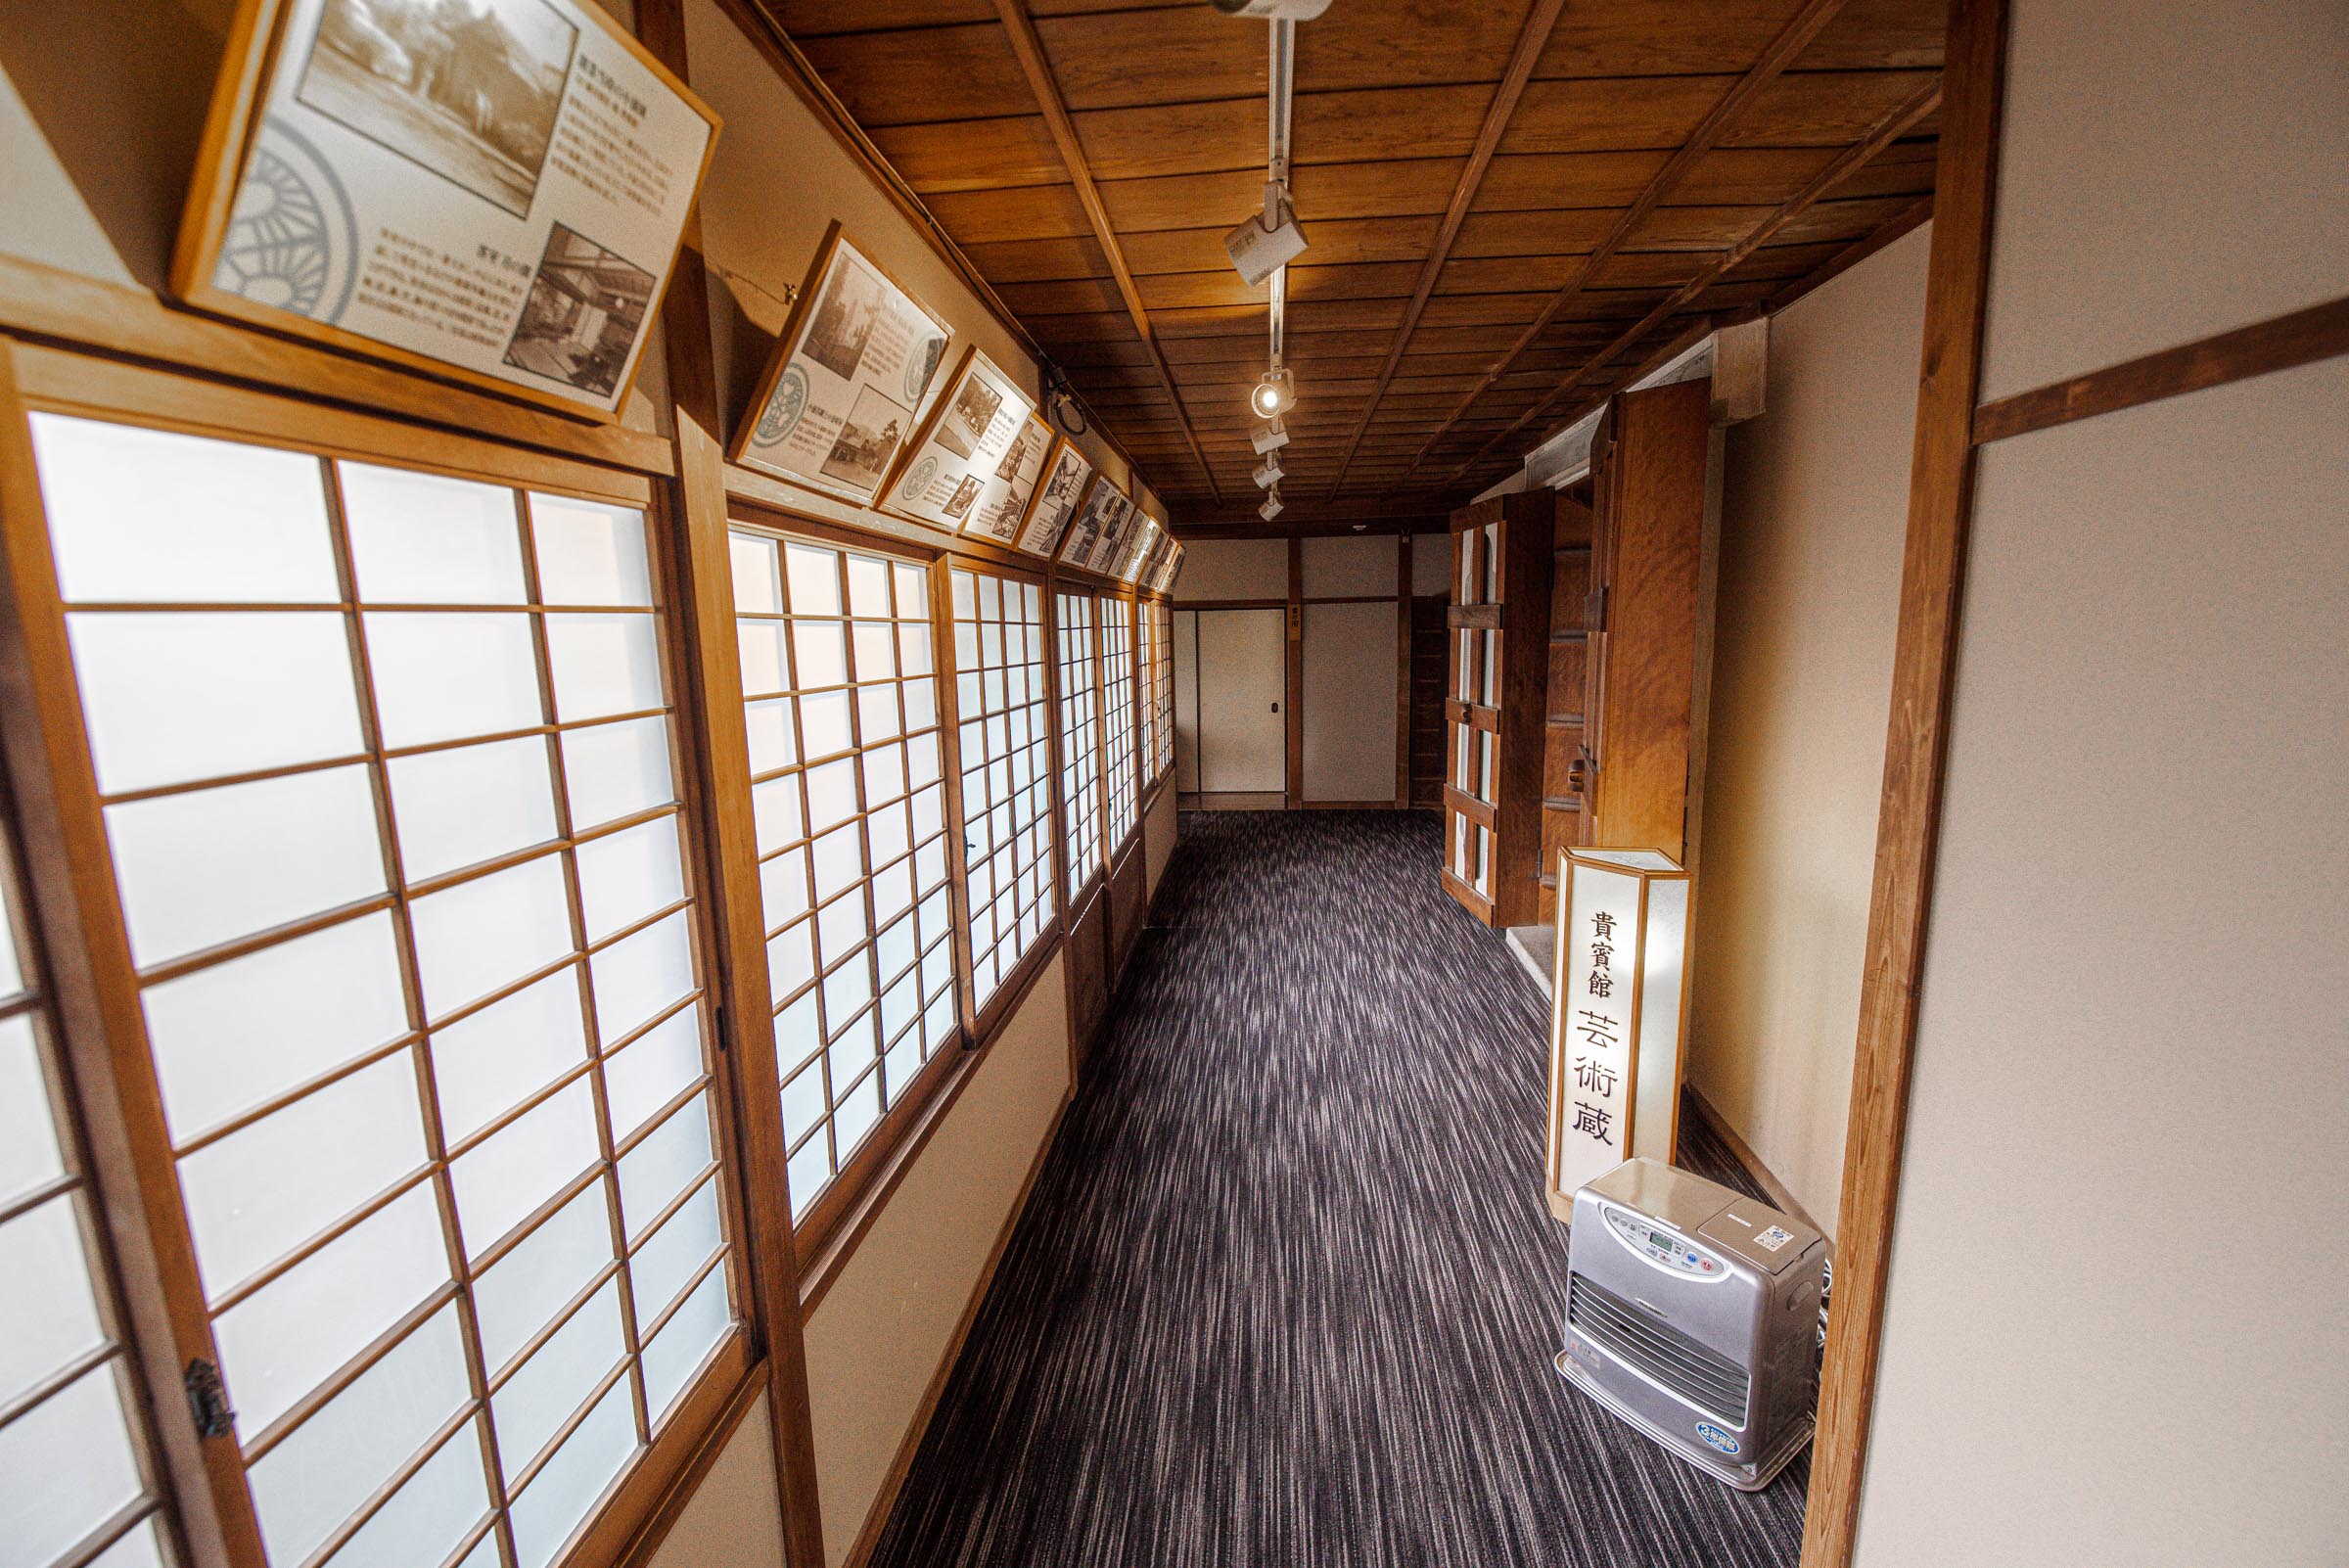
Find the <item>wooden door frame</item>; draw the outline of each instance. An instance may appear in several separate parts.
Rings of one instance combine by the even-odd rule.
[[[1973,505],[1973,425],[1978,396],[2007,33],[2007,0],[1953,0],[1945,55],[1942,115],[1901,600],[1841,1196],[1841,1224],[1801,1561],[1802,1568],[1847,1568],[1853,1562],[1877,1375],[1943,795],[1967,538]]]

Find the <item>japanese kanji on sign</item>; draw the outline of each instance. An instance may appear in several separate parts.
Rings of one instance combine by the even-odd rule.
[[[1551,1038],[1550,1109],[1546,1168],[1547,1198],[1554,1216],[1570,1221],[1575,1190],[1635,1154],[1670,1161],[1675,1148],[1691,905],[1689,874],[1671,858],[1655,851],[1569,849],[1561,854]]]

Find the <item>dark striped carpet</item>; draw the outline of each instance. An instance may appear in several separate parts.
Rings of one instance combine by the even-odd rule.
[[[1552,1367],[1565,1307],[1565,1235],[1540,1198],[1547,1004],[1500,944],[1439,891],[1435,820],[1417,812],[1186,814],[1181,840],[1097,1063],[1069,1111],[872,1559],[884,1568],[1491,1568],[1506,1565],[1779,1565],[1797,1560],[1808,1456],[1763,1495],[1743,1497],[1664,1454],[1562,1384]],[[1719,1143],[1702,1140],[1686,1162],[1755,1191]]]

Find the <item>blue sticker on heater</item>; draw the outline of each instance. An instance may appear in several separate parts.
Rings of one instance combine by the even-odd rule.
[[[1699,1423],[1695,1429],[1696,1435],[1709,1446],[1728,1455],[1737,1455],[1741,1451],[1741,1445],[1737,1440],[1711,1423]]]

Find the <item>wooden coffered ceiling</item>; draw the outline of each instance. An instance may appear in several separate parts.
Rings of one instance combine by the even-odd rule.
[[[1528,449],[1708,323],[1776,306],[1849,254],[1929,211],[1945,7],[1943,0],[1339,0],[1298,30],[1293,192],[1312,248],[1291,269],[1287,358],[1297,377],[1282,527],[1439,513],[1505,475]],[[1245,394],[1267,360],[1267,300],[1228,265],[1221,235],[1261,203],[1266,148],[1267,24],[1222,17],[1199,0],[759,0],[898,173],[1187,525],[1256,521]]]

